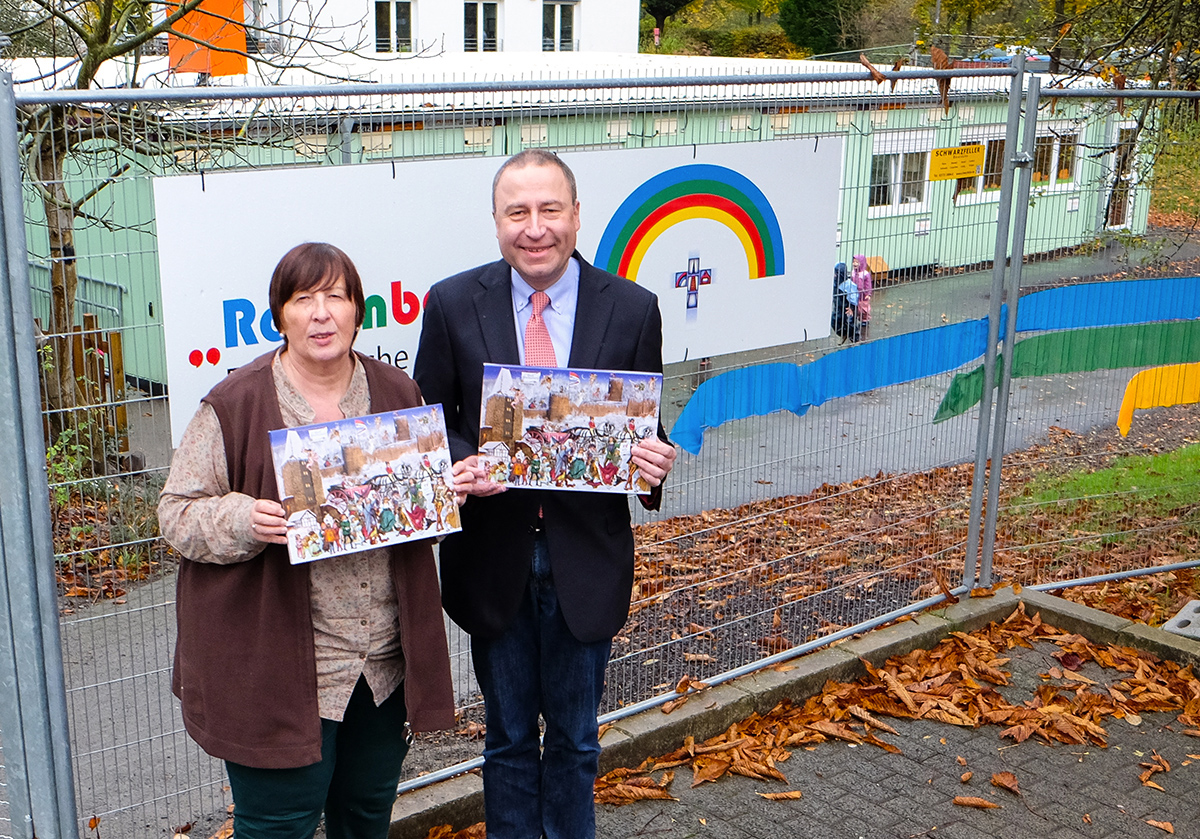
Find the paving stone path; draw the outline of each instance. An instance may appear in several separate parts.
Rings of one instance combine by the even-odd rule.
[[[832,742],[797,751],[778,767],[788,778],[788,784],[729,776],[693,789],[688,769],[679,770],[671,790],[680,800],[643,802],[622,807],[598,806],[598,836],[611,837],[746,839],[916,839],[1142,839],[1162,839],[1170,834],[1145,820],[1171,822],[1176,837],[1200,837],[1200,756],[1200,739],[1184,735],[1173,713],[1145,714],[1137,727],[1120,720],[1107,720],[1108,747],[1049,744],[1032,739],[1020,744],[1000,739],[998,725],[973,730],[930,721],[888,720],[901,735],[879,734],[903,751],[895,755],[875,747]],[[1042,641],[1033,650],[1018,648],[1009,652],[1012,684],[998,689],[1013,704],[1029,699],[1055,661],[1049,655],[1060,648]],[[1173,768],[1153,775],[1165,792],[1143,785],[1138,777],[1155,749]],[[1107,687],[1126,675],[1089,662],[1079,672]],[[1006,771],[1014,774],[1024,795],[1020,798],[990,784],[991,774]],[[963,795],[981,797],[1002,805],[999,809],[977,810],[953,804],[954,797]],[[802,800],[770,802],[754,793],[801,789]],[[959,779],[967,770],[974,774],[967,784]]]

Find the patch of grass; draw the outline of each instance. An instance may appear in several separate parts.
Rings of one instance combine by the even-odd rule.
[[[1170,452],[1143,456],[1127,456],[1116,459],[1112,465],[1098,469],[1076,470],[1057,475],[1042,475],[1033,479],[1027,488],[1025,501],[1037,505],[1085,505],[1096,526],[1085,529],[1110,530],[1105,520],[1114,516],[1127,517],[1132,506],[1137,505],[1139,515],[1147,517],[1166,517],[1200,503],[1200,444],[1193,444]],[[1076,522],[1078,527],[1086,522]]]
[[[1196,223],[1200,216],[1200,120],[1193,118],[1188,108],[1180,108],[1173,112],[1164,112],[1164,124],[1159,137],[1160,145],[1155,160],[1151,191],[1151,214],[1173,226],[1183,226]]]

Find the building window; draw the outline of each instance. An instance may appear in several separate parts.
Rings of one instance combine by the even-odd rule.
[[[654,132],[654,136],[665,136],[678,134],[679,128],[678,119],[674,117],[656,117],[653,122]]]
[[[976,145],[983,144],[985,148],[983,171],[977,176],[958,179],[955,190],[955,198],[962,196],[980,196],[992,194],[998,195],[1001,187],[1005,158],[1004,154],[1005,142],[1003,138],[982,140],[964,141],[960,145]]]
[[[464,51],[498,51],[498,2],[466,2],[464,6]]]
[[[1112,154],[1111,191],[1107,197],[1108,203],[1106,211],[1107,225],[1113,228],[1127,227],[1133,211],[1133,205],[1136,193],[1137,176],[1135,155],[1137,151],[1136,147],[1137,131],[1135,126],[1126,124],[1117,126],[1116,143]]]
[[[568,3],[546,2],[543,6],[543,51],[575,51],[577,47],[575,39],[575,3]]]
[[[545,145],[548,143],[548,124],[544,123],[536,123],[532,124],[522,124],[520,130],[521,142],[524,147],[530,146]]]
[[[396,52],[412,52],[412,3],[401,0],[378,0],[375,4],[375,49],[377,53]]]
[[[868,205],[870,217],[923,211],[928,209],[928,186],[927,182],[930,151],[934,140],[932,130],[931,131],[885,133],[878,136],[874,145],[871,163]]]
[[[1053,133],[1048,136],[1036,137],[1032,178],[1033,186],[1054,186],[1074,183],[1075,177],[1075,169],[1079,137],[1078,133]]]
[[[606,125],[606,133],[609,140],[625,141],[628,137],[630,133],[632,125],[632,121],[628,119],[609,120]]]
[[[870,207],[898,207],[902,205],[923,204],[925,195],[925,183],[928,152],[913,153],[878,154],[872,157]]]

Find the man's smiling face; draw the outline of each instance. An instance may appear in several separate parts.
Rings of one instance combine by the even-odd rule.
[[[555,283],[563,274],[576,245],[576,234],[580,227],[579,202],[572,201],[570,187],[559,166],[530,164],[522,167],[510,167],[502,173],[496,185],[494,196],[494,215],[497,237],[503,257],[529,285],[537,290],[545,290]]]

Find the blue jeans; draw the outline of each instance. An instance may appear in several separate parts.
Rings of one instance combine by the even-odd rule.
[[[475,672],[485,701],[486,727],[483,771],[486,825],[489,839],[590,839],[596,834],[593,792],[599,757],[597,720],[611,640],[582,644],[572,635],[562,616],[550,571],[547,544],[543,535],[535,540],[531,577],[517,617],[498,639],[472,639]],[[539,750],[539,712],[545,723],[544,749]]]
[[[285,769],[260,769],[225,761],[234,803],[234,839],[312,839],[323,810],[325,812],[327,839],[387,839],[402,763],[409,749],[405,729],[406,713],[403,683],[377,708],[365,678],[359,678],[341,723],[322,718],[322,761],[305,767]]]

